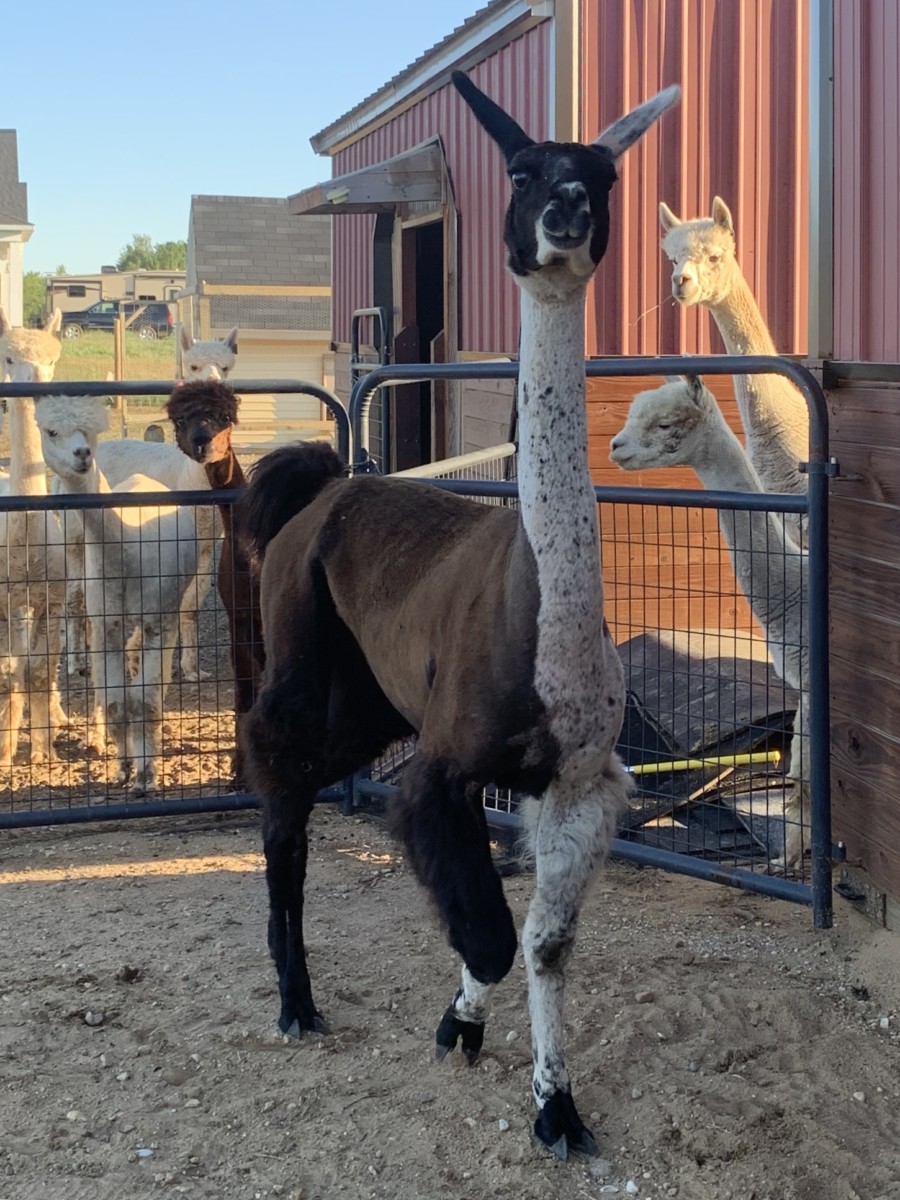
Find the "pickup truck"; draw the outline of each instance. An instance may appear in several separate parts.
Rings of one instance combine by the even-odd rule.
[[[118,314],[124,313],[126,320],[126,329],[136,332],[143,339],[153,339],[170,335],[173,330],[174,321],[169,305],[164,302],[150,302],[126,300],[101,300],[84,310],[62,313],[62,336],[71,339],[80,337],[83,331],[97,329],[112,331]]]

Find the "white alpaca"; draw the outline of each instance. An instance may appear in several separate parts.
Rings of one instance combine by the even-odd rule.
[[[661,248],[673,264],[671,293],[683,305],[703,304],[711,313],[730,355],[777,355],[775,344],[735,257],[736,241],[731,211],[719,196],[713,199],[712,217],[681,221],[664,202],[658,209],[665,234]],[[807,404],[801,392],[788,380],[780,375],[734,376],[735,392],[746,437],[748,455],[764,490],[800,494],[807,491],[807,479],[797,465],[808,458],[809,421]],[[790,533],[799,538],[802,524],[796,516],[786,519]]]
[[[197,491],[210,489],[204,458],[190,459],[177,445],[136,439],[115,439],[102,442],[96,447],[96,460],[112,490],[121,490],[122,482],[137,473],[147,475],[170,491]],[[204,681],[210,674],[199,665],[199,615],[212,582],[212,565],[216,542],[221,532],[214,507],[196,507],[194,511],[198,541],[196,577],[186,592],[180,621],[181,677],[188,682]],[[195,342],[183,325],[180,330],[182,380],[225,380],[236,360],[238,329],[234,327],[222,341]],[[80,600],[77,594],[70,598],[71,617],[67,632],[70,671],[82,671],[85,637],[83,621],[79,613]],[[80,578],[77,545],[73,545],[71,570],[74,578]]]
[[[186,381],[224,381],[230,373],[235,363],[238,350],[238,327],[232,328],[223,340],[195,341],[191,332],[182,324],[179,331],[180,349],[180,361],[178,377]]]
[[[785,842],[785,861],[796,862],[802,854],[802,823],[809,783],[808,726],[808,650],[806,632],[808,557],[785,531],[781,517],[771,513],[721,509],[719,513],[720,529],[727,543],[736,578],[764,632],[772,662],[781,679],[801,696],[791,746],[790,776],[794,782],[784,810],[788,823]],[[679,378],[633,398],[624,429],[612,439],[610,458],[628,471],[687,465],[694,469],[706,489],[734,492],[762,492],[761,482],[744,449],[727,424],[714,398],[698,377]]]
[[[26,700],[30,703],[31,762],[54,761],[53,739],[67,720],[61,706],[57,682],[62,618],[65,606],[66,577],[65,550],[56,517],[47,512],[7,513],[0,514],[0,585],[6,597],[0,615],[0,766],[10,766],[16,751]],[[51,382],[61,350],[61,312],[57,308],[43,331],[13,327],[0,307],[0,363],[5,381],[20,383]],[[29,398],[13,398],[7,402],[12,465],[3,490],[15,495],[47,496],[47,475],[34,413],[36,404]]]
[[[157,786],[165,689],[169,681],[183,595],[197,567],[194,517],[188,508],[173,506],[155,508],[85,509],[81,514],[85,567],[85,607],[90,629],[91,672],[94,691],[93,729],[96,748],[104,749],[106,732],[115,742],[119,770],[115,782],[140,795]],[[110,487],[95,459],[99,435],[108,425],[107,407],[99,399],[61,396],[41,400],[37,415],[47,463],[61,480],[63,494],[110,493]],[[121,484],[121,491],[160,491],[159,482],[137,474]],[[133,674],[128,668],[129,657],[137,662]]]

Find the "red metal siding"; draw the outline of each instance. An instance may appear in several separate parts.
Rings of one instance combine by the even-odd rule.
[[[460,350],[514,354],[518,335],[518,301],[516,289],[505,274],[502,229],[509,189],[499,152],[484,134],[451,86],[443,87],[334,156],[332,173],[337,175],[377,163],[438,134],[442,139],[459,216],[460,312]],[[471,69],[471,78],[539,141],[548,137],[550,104],[550,21],[544,22]],[[344,216],[334,221],[334,336],[337,342],[348,342],[351,310],[371,305],[371,255],[372,217]]]
[[[834,6],[834,324],[833,357],[866,361],[900,361],[900,78],[900,7],[895,0],[842,0]]]
[[[612,196],[612,239],[589,300],[587,339],[589,354],[721,351],[723,347],[707,313],[697,309],[680,310],[670,298],[669,269],[659,249],[658,201],[663,199],[683,218],[709,214],[714,193],[725,198],[735,217],[739,261],[781,352],[802,353],[806,348],[808,165],[808,0],[603,0],[583,0],[583,137],[591,138],[622,113],[664,86],[679,81],[683,90],[682,105],[622,160],[620,181]]]

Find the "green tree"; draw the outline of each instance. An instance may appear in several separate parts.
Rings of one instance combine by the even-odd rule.
[[[116,263],[117,269],[121,271],[146,270],[185,270],[186,264],[187,245],[185,241],[172,241],[156,244],[147,234],[135,234],[129,244],[122,250]]]
[[[27,327],[38,328],[42,326],[46,313],[46,289],[47,275],[34,271],[24,272],[23,281],[23,324]]]

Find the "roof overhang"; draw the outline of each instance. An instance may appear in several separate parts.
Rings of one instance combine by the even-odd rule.
[[[472,17],[371,95],[309,140],[316,154],[333,155],[357,139],[449,82],[451,70],[467,69],[554,14],[556,0],[492,0]]]
[[[19,242],[24,243],[29,240],[34,230],[34,226],[26,223],[22,224],[9,222],[4,221],[0,218],[0,241],[7,242]]]
[[[444,203],[446,199],[446,173],[444,169],[443,152],[439,139],[434,138],[393,157],[313,186],[288,197],[288,208],[291,215],[367,213],[393,212],[397,205],[418,202]]]

